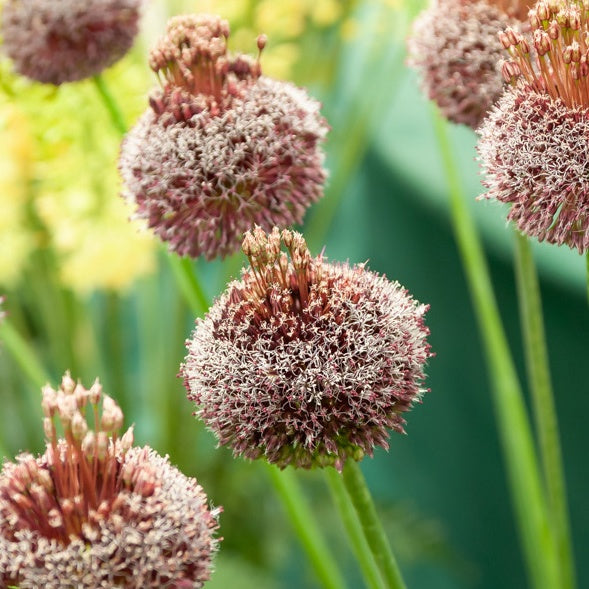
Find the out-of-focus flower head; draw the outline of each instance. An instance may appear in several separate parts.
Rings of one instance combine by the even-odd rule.
[[[501,64],[504,77],[511,85],[479,130],[478,152],[486,177],[484,183],[489,191],[483,196],[511,204],[508,216],[523,233],[556,244],[565,244],[583,253],[589,249],[589,161],[586,148],[589,134],[589,5],[586,1],[542,0],[529,12],[530,32],[523,35],[509,28],[501,34],[501,41],[511,58]]]
[[[236,252],[244,232],[256,224],[266,228],[301,223],[306,208],[321,196],[326,175],[322,167],[324,155],[320,148],[328,128],[319,112],[319,104],[294,85],[262,77],[259,59],[228,54],[226,43],[229,33],[228,22],[206,14],[171,18],[165,36],[150,53],[150,64],[162,83],[162,88],[151,95],[149,108],[125,139],[121,149],[120,170],[125,186],[124,197],[136,204],[136,216],[145,219],[158,236],[179,254],[196,257],[202,254],[208,259]],[[261,53],[267,40],[260,35],[257,45]]]
[[[12,60],[17,71],[34,80],[57,85],[90,77],[99,73],[123,57],[131,47],[138,30],[138,22],[141,0],[31,0],[5,0],[2,13],[3,50]]]
[[[497,65],[503,54],[497,34],[508,26],[517,28],[525,18],[530,3],[525,0],[432,0],[432,4],[415,21],[412,33],[408,41],[409,64],[421,73],[423,91],[436,103],[447,120],[474,128],[478,127],[489,109],[502,93],[504,85]]]
[[[206,496],[196,480],[185,476],[149,447],[133,447],[132,427],[120,439],[118,433],[123,423],[123,413],[111,397],[104,395],[98,380],[88,389],[76,384],[67,372],[57,390],[47,386],[43,389],[44,430],[48,441],[44,455],[19,454],[15,463],[5,463],[0,474],[0,583],[2,587],[15,585],[22,589],[51,588],[67,586],[88,589],[119,587],[133,589],[169,587],[200,588],[210,576],[212,558],[219,542],[215,537],[219,509],[209,510]],[[94,430],[89,427],[86,412],[93,416]],[[62,429],[63,437],[58,438],[58,429]]]
[[[232,24],[232,47],[246,47],[259,31],[264,31],[272,41],[264,51],[264,74],[276,79],[290,80],[297,75],[297,66],[304,66],[298,71],[304,75],[309,71],[305,65],[309,57],[309,50],[314,51],[315,43],[306,43],[304,39],[342,27],[348,22],[358,2],[354,0],[343,2],[339,0],[282,0],[278,3],[274,0],[200,0],[199,9],[203,12],[214,12],[220,14]],[[318,56],[314,54],[313,62]]]
[[[155,264],[154,254],[157,243],[149,232],[140,230],[140,223],[128,223],[129,209],[119,196],[120,180],[116,166],[121,137],[113,128],[92,84],[64,85],[58,88],[32,83],[25,78],[10,73],[8,59],[0,63],[0,78],[4,92],[0,92],[0,226],[0,284],[13,287],[22,279],[31,253],[40,248],[50,248],[57,258],[60,278],[64,285],[83,295],[99,288],[121,291],[129,288],[137,277],[152,271]],[[116,85],[127,118],[136,117],[144,107],[142,95],[137,89],[150,87],[144,68],[125,60],[111,69],[107,75],[112,85]]]
[[[0,283],[6,286],[11,286],[17,282],[23,265],[36,244],[34,231],[27,225],[26,212],[28,185],[30,178],[30,162],[32,147],[31,132],[25,116],[16,106],[0,103],[0,267]]]
[[[372,455],[375,446],[388,447],[388,428],[403,432],[403,414],[423,395],[424,365],[430,354],[423,317],[428,307],[417,303],[400,285],[367,270],[364,265],[329,264],[320,256],[312,258],[301,234],[276,228],[268,235],[258,227],[244,236],[243,249],[251,264],[212,306],[205,319],[198,319],[181,372],[190,398],[199,408],[197,413],[222,444],[231,447],[234,453],[252,459],[263,457],[282,468],[290,464],[303,468],[332,465],[341,470],[346,459],[360,460],[365,454]],[[283,243],[289,252],[280,251]]]

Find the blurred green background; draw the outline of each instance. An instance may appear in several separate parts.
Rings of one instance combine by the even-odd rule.
[[[214,11],[231,20],[231,48],[254,53],[256,35],[264,31],[270,39],[261,64],[266,74],[296,81],[320,99],[332,129],[326,148],[330,179],[325,198],[310,210],[303,230],[315,254],[324,246],[330,260],[369,261],[370,268],[402,283],[420,301],[432,305],[427,317],[435,357],[429,362],[427,383],[431,391],[408,417],[407,436],[392,435],[390,452],[379,451],[362,464],[410,589],[521,589],[526,583],[506,485],[480,340],[448,219],[446,182],[432,126],[432,108],[420,93],[416,76],[405,67],[404,37],[421,3],[375,0],[340,2],[334,0],[167,2],[157,0],[147,8],[141,36],[133,52],[104,75],[131,125],[146,106],[145,95],[155,81],[146,64],[146,52],[170,15],[190,11]],[[0,285],[11,325],[31,344],[55,384],[67,368],[88,386],[97,375],[122,406],[128,423],[136,422],[136,439],[166,453],[187,474],[197,477],[215,505],[224,505],[220,531],[224,539],[209,588],[317,588],[317,584],[261,465],[233,459],[191,415],[193,410],[176,375],[194,321],[168,267],[165,248],[126,219],[130,213],[120,200],[116,164],[119,140],[91,81],[52,90],[15,77],[5,60],[0,69]],[[586,464],[589,433],[583,419],[589,412],[586,360],[589,325],[583,259],[567,249],[533,245],[540,269],[552,373],[561,428],[580,587],[589,586],[589,565],[583,557],[589,548],[589,475]],[[484,236],[501,311],[523,383],[525,379],[512,262],[512,232],[501,206],[474,200],[482,191],[471,130],[454,128],[451,136],[469,205]],[[40,393],[5,350],[0,352],[0,454],[11,458],[20,450],[42,451]],[[362,585],[320,472],[303,472],[299,477],[353,589]],[[196,261],[195,268],[212,299],[245,261],[238,255],[223,262]]]

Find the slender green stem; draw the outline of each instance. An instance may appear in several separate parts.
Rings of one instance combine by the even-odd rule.
[[[525,347],[527,369],[530,383],[532,400],[549,507],[555,533],[561,563],[562,579],[560,587],[564,589],[572,589],[576,586],[574,560],[570,532],[565,480],[559,436],[559,429],[551,382],[541,304],[541,298],[537,275],[529,242],[527,238],[516,231],[516,272],[522,329]]]
[[[106,108],[108,111],[115,128],[123,135],[127,132],[127,126],[122,112],[119,106],[107,85],[102,75],[99,74],[93,77],[93,80]]]
[[[118,399],[127,395],[127,389],[125,375],[125,370],[123,361],[125,356],[124,344],[122,340],[124,329],[123,315],[121,307],[121,298],[119,294],[115,292],[106,293],[106,311],[108,328],[106,333],[109,362],[109,370],[112,380],[112,394],[117,396]]]
[[[531,583],[537,589],[553,589],[561,586],[558,555],[553,534],[549,524],[547,509],[532,433],[521,389],[497,306],[484,253],[472,218],[464,201],[458,172],[446,132],[446,122],[434,111],[434,125],[447,177],[454,233],[469,286],[482,340],[491,381],[497,421],[520,538]]]
[[[274,465],[267,465],[267,470],[274,486],[281,499],[293,526],[309,558],[322,585],[327,589],[343,589],[346,585],[337,565],[318,527],[316,518],[310,511],[294,474],[289,468],[281,471]]]
[[[39,360],[36,354],[30,345],[18,332],[11,324],[8,320],[4,319],[0,326],[0,336],[5,348],[20,367],[23,373],[27,376],[34,387],[39,389],[51,381],[46,370]]]
[[[347,460],[342,473],[345,487],[354,506],[366,539],[385,584],[388,589],[405,589],[406,585],[403,580],[397,563],[378,515],[370,492],[367,486],[360,467],[355,460]]]
[[[336,506],[338,510],[354,552],[363,574],[368,589],[386,589],[373,554],[367,541],[361,524],[350,497],[345,486],[342,475],[332,468],[323,468],[326,477]]]
[[[209,300],[194,272],[192,261],[188,258],[181,258],[177,255],[173,253],[168,253],[167,258],[178,285],[190,308],[197,316],[204,314],[209,307]]]

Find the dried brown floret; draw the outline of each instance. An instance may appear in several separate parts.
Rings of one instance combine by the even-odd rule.
[[[587,143],[589,139],[589,22],[589,7],[583,3],[556,0],[552,2],[539,1],[529,15],[531,32],[524,34],[508,29],[501,34],[501,42],[511,57],[502,64],[504,79],[512,84],[479,131],[480,138],[478,150],[486,177],[484,183],[489,191],[483,196],[512,204],[508,217],[515,222],[521,231],[542,241],[567,245],[583,253],[589,249],[589,160],[587,156]]]
[[[197,414],[216,435],[220,444],[230,446],[236,454],[252,459],[262,456],[281,467],[291,464],[305,468],[333,465],[340,469],[347,458],[358,460],[378,446],[388,448],[388,428],[403,432],[403,414],[422,396],[423,367],[430,354],[426,338],[429,333],[422,320],[428,306],[418,304],[401,286],[367,270],[363,265],[329,264],[320,256],[312,259],[301,234],[275,229],[268,235],[258,228],[244,237],[243,249],[252,266],[217,300],[204,319],[198,320],[181,370],[190,399],[199,407]],[[290,255],[280,249],[283,242]]]
[[[177,17],[169,22],[167,34],[152,51],[149,63],[160,79],[162,88],[151,95],[149,108],[124,140],[120,160],[120,170],[125,185],[124,196],[136,204],[136,216],[147,220],[150,227],[179,254],[196,257],[202,254],[208,259],[235,252],[245,231],[257,224],[268,229],[277,224],[283,226],[301,222],[306,208],[321,197],[326,174],[322,166],[325,157],[320,147],[328,129],[319,112],[319,104],[294,85],[262,77],[259,61],[245,56],[230,56],[227,51],[228,23],[217,17],[202,15]],[[257,42],[261,52],[266,40],[261,37]]]
[[[103,394],[98,380],[89,390],[75,383],[67,373],[57,391],[48,386],[43,391],[44,428],[48,441],[45,453],[37,458],[27,453],[19,455],[14,463],[5,463],[0,475],[0,587],[17,586],[21,589],[51,589],[75,587],[79,589],[114,588],[134,589],[167,587],[200,588],[210,575],[212,557],[219,541],[215,538],[219,510],[208,510],[206,496],[195,480],[184,475],[148,447],[133,447],[133,434],[131,428],[119,439],[117,435],[123,421],[123,413],[113,399]],[[85,413],[93,415],[94,429],[89,426]],[[63,430],[63,438],[58,438],[58,429]]]

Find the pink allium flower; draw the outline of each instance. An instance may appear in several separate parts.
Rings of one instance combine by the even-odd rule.
[[[65,587],[92,589],[201,588],[210,575],[211,559],[217,548],[218,540],[214,538],[219,510],[208,510],[206,496],[196,480],[185,476],[149,447],[133,447],[132,428],[120,438],[116,435],[123,422],[122,411],[111,398],[103,394],[98,380],[88,391],[65,374],[59,390],[46,386],[43,391],[44,428],[48,439],[46,453],[37,457],[27,454],[18,455],[15,463],[5,463],[0,474],[0,587],[17,586],[21,589],[55,589]],[[95,429],[91,430],[85,416],[86,410],[93,416]],[[56,421],[60,424],[64,437],[58,440]]]
[[[589,139],[589,28],[588,11],[581,3],[559,0],[551,2],[540,1],[530,13],[531,34],[523,35],[509,29],[501,35],[501,41],[512,57],[501,66],[504,76],[512,85],[495,107],[479,131],[480,138],[478,148],[481,163],[486,175],[484,183],[489,191],[483,196],[512,204],[508,216],[523,233],[556,244],[565,244],[583,253],[589,249],[589,161],[587,147]]]
[[[123,57],[131,47],[138,30],[138,23],[141,0],[5,0],[2,13],[3,50],[13,60],[15,68],[21,74],[38,81],[57,85],[90,77],[99,73]]]
[[[504,85],[497,63],[502,55],[502,47],[496,35],[508,25],[517,27],[519,22],[524,20],[529,2],[522,0],[432,0],[432,4],[415,21],[411,35],[408,41],[409,64],[421,73],[423,90],[438,106],[445,117],[452,122],[464,124],[474,129],[478,126],[491,106],[501,95]]]
[[[146,219],[157,235],[179,254],[210,259],[237,251],[244,232],[257,224],[268,229],[275,225],[285,226],[301,222],[306,208],[321,197],[326,174],[322,167],[324,155],[320,147],[327,132],[326,124],[319,112],[319,104],[295,85],[262,77],[259,62],[244,56],[231,57],[227,52],[228,23],[216,16],[200,15],[175,17],[169,22],[166,35],[151,52],[150,64],[162,82],[162,90],[151,95],[149,108],[124,140],[120,161],[120,170],[125,186],[124,196],[135,203],[137,217]],[[260,36],[257,46],[262,50],[266,39]]]
[[[403,432],[403,415],[423,394],[424,365],[430,354],[423,317],[428,307],[417,303],[398,283],[393,283],[359,265],[329,264],[320,256],[312,259],[301,234],[275,228],[268,236],[259,227],[245,235],[242,247],[252,266],[243,271],[241,280],[232,282],[203,320],[199,319],[188,347],[188,354],[181,368],[189,398],[199,406],[197,413],[222,444],[230,446],[234,453],[251,459],[262,457],[282,468],[290,464],[305,468],[333,465],[340,470],[348,457],[359,461],[365,454],[372,455],[375,446],[388,447],[388,428]],[[281,251],[281,240],[291,256]]]

